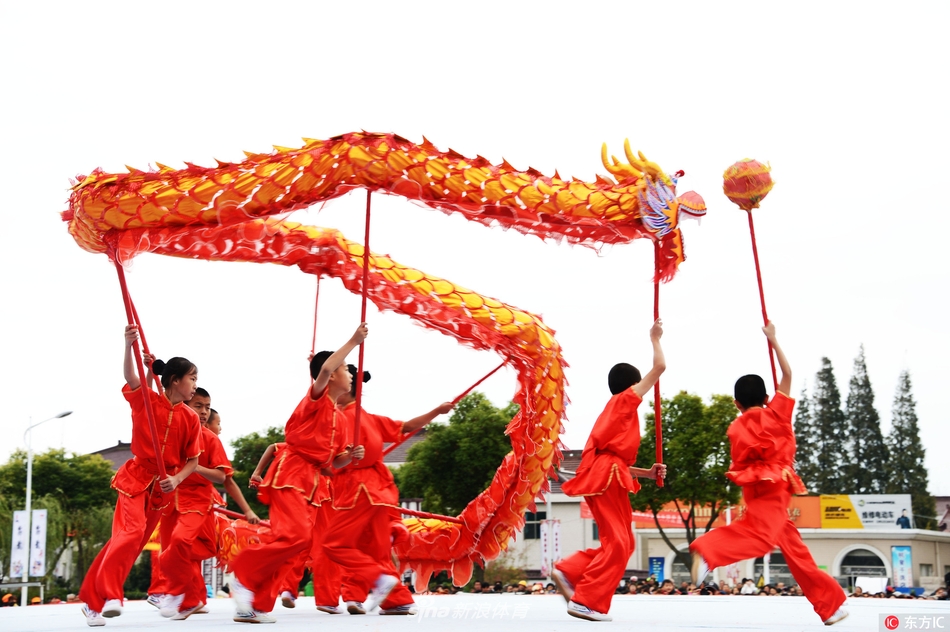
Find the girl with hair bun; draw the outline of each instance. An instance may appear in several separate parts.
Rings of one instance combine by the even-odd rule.
[[[405,423],[361,410],[360,441],[365,453],[364,458],[354,460],[334,475],[333,482],[332,514],[327,517],[329,524],[322,543],[322,555],[341,568],[343,576],[342,595],[350,614],[364,614],[379,605],[381,615],[410,615],[416,612],[411,592],[399,582],[399,575],[391,559],[391,523],[400,520],[399,492],[389,469],[383,461],[383,444],[398,441],[404,434],[422,428],[440,415],[451,411],[455,404],[446,402]],[[337,399],[337,405],[342,409],[350,444],[354,432],[356,407],[356,367],[350,364],[349,369],[353,379],[352,388]],[[318,608],[327,612],[321,605],[331,603],[340,589],[339,584],[329,587],[337,592],[322,590],[315,570],[314,590]],[[363,381],[368,382],[370,377],[368,372],[363,372]]]
[[[351,451],[345,448],[346,434],[335,402],[340,395],[350,390],[351,378],[345,363],[347,355],[364,341],[368,333],[366,323],[361,323],[349,340],[337,352],[321,351],[313,356],[310,363],[312,384],[285,425],[285,446],[277,455],[260,486],[258,498],[270,506],[272,537],[267,544],[253,544],[239,553],[231,566],[235,577],[231,593],[237,609],[233,621],[247,623],[273,623],[276,619],[270,614],[289,570],[310,550],[319,507],[326,499],[326,483],[320,471],[332,466],[341,467],[352,458],[362,458],[363,450],[358,447]]]
[[[197,382],[197,367],[185,358],[177,357],[166,362],[154,361],[152,371],[161,376],[164,393],[160,394],[146,386],[145,391],[157,426],[161,457],[157,456],[155,452],[140,380],[135,370],[132,355],[132,347],[139,337],[137,325],[128,325],[125,329],[125,354],[123,367],[126,383],[122,391],[132,410],[132,458],[120,467],[110,484],[118,493],[111,538],[104,546],[86,574],[79,595],[85,604],[83,610],[88,626],[101,626],[105,624],[104,618],[122,615],[123,585],[132,567],[154,529],[168,500],[164,494],[169,494],[196,469],[200,448],[200,426],[197,414],[185,404],[194,394]],[[158,457],[163,459],[167,477],[159,481]]]

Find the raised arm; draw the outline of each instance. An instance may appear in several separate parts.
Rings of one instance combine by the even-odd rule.
[[[786,357],[777,340],[774,323],[770,322],[762,328],[776,355],[782,375],[778,386],[778,390],[787,396],[789,395],[792,377],[792,372]]]
[[[665,370],[666,366],[665,357],[659,340],[663,336],[662,319],[657,319],[651,328],[650,332],[650,336],[653,347],[653,365],[650,371],[636,384],[632,387],[635,393],[641,398],[651,390],[662,374]]]
[[[348,341],[338,350],[331,355],[324,363],[320,371],[311,388],[311,399],[317,399],[326,387],[333,372],[337,370],[345,361],[348,354],[355,348],[361,344],[368,334],[367,324],[364,321],[357,329]]]
[[[125,351],[123,367],[125,380],[131,390],[135,390],[139,388],[141,384],[139,376],[137,374],[135,364],[132,355],[132,347],[139,337],[137,325],[127,325],[125,329]]]
[[[454,404],[450,402],[445,402],[428,412],[403,423],[402,431],[405,433],[412,432],[427,425],[438,416],[449,412],[454,408]]]

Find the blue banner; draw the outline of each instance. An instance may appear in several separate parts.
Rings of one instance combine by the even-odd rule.
[[[913,586],[911,546],[892,546],[893,587],[900,592],[907,592],[907,589]]]
[[[662,582],[664,579],[665,557],[649,557],[649,573],[656,578],[657,582]]]

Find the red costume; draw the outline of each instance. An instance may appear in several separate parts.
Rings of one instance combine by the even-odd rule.
[[[322,502],[317,511],[311,548],[308,552],[299,556],[296,562],[280,583],[280,592],[288,591],[296,597],[305,567],[309,566],[312,570],[315,602],[317,606],[335,606],[339,603],[341,580],[341,568],[323,555],[322,538],[326,532],[333,510],[330,502]],[[330,498],[332,493],[331,479],[328,475],[321,477],[322,490],[318,495],[322,498]]]
[[[574,602],[601,613],[607,613],[616,587],[624,575],[627,563],[634,550],[634,538],[631,527],[632,515],[628,494],[637,492],[641,487],[628,469],[635,463],[640,441],[639,423],[637,409],[642,400],[631,387],[611,398],[596,422],[582,454],[581,463],[574,478],[562,484],[562,491],[571,496],[584,496],[597,523],[601,544],[600,548],[580,551],[557,563],[556,567],[575,586]]]
[[[160,525],[162,548],[160,559],[163,581],[160,592],[171,595],[185,595],[178,611],[183,611],[205,603],[207,594],[201,567],[202,561],[215,556],[217,549],[217,540],[213,508],[221,499],[211,482],[196,471],[181,483],[174,493],[174,500],[163,513]],[[211,430],[201,427],[202,452],[199,458],[199,465],[209,469],[220,469],[229,477],[234,472],[219,439]]]
[[[710,569],[769,553],[777,546],[782,552],[792,574],[822,620],[830,618],[845,601],[845,593],[832,577],[818,568],[794,524],[788,517],[787,508],[792,494],[806,492],[804,485],[793,469],[796,445],[792,423],[794,400],[778,392],[766,408],[756,407],[748,409],[731,424],[728,431],[732,461],[727,477],[742,487],[746,510],[743,516],[726,527],[717,528],[695,540],[690,548],[704,557]]]
[[[328,498],[320,481],[320,470],[329,466],[345,445],[345,436],[338,411],[327,389],[315,400],[309,391],[292,414],[285,427],[286,447],[276,455],[260,488],[259,499],[270,505],[271,539],[268,543],[254,545],[242,551],[231,566],[239,582],[254,593],[253,609],[263,612],[271,612],[284,582],[300,559],[310,549],[319,505]]]
[[[345,601],[363,602],[377,578],[382,574],[399,577],[391,558],[391,522],[394,512],[399,510],[399,493],[391,473],[383,461],[383,444],[398,441],[403,435],[403,423],[361,410],[360,444],[364,446],[366,456],[361,460],[352,462],[334,475],[333,482],[333,512],[327,532],[323,539],[323,554],[343,569],[343,597]],[[399,582],[380,607],[386,609],[413,603],[411,593]],[[343,411],[349,436],[353,431],[356,407],[355,403],[348,405]],[[330,598],[331,592],[325,592],[323,598]]]
[[[81,587],[79,597],[93,611],[101,611],[106,601],[114,599],[123,600],[123,585],[134,563],[153,532],[160,517],[162,508],[171,498],[162,496],[157,480],[159,471],[141,388],[131,389],[126,383],[122,392],[132,408],[132,439],[131,450],[134,457],[119,468],[112,480],[112,486],[118,493],[111,538],[104,546],[88,570]],[[175,475],[189,459],[198,457],[200,452],[200,424],[197,414],[184,403],[171,404],[167,397],[146,388],[157,427],[164,465],[168,475]]]

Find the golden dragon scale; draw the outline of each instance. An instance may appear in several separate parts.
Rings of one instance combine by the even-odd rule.
[[[614,159],[611,173],[642,184],[641,191],[623,193],[624,186],[568,182],[466,160],[452,152],[440,154],[427,144],[417,146],[392,135],[351,134],[328,141],[311,141],[301,150],[278,149],[274,154],[249,156],[246,162],[207,169],[191,166],[178,172],[162,166],[156,173],[131,170],[129,174],[93,173],[75,185],[64,218],[80,246],[125,262],[142,252],[210,260],[267,262],[299,267],[303,272],[339,278],[350,292],[361,293],[364,248],[336,231],[287,222],[273,216],[332,198],[356,187],[397,193],[487,224],[494,222],[546,237],[563,237],[574,243],[619,242],[650,234],[678,260],[683,260],[676,220],[687,204],[691,215],[704,210],[700,196],[673,198],[658,169],[640,156],[633,168]],[[496,558],[524,523],[523,514],[548,486],[548,474],[560,460],[559,440],[566,402],[563,360],[553,333],[537,316],[370,252],[367,296],[379,309],[400,312],[473,348],[496,351],[517,371],[519,387],[514,399],[521,409],[506,429],[513,445],[488,488],[461,512],[461,524],[438,520],[406,519],[410,538],[396,547],[401,565],[415,569],[423,586],[434,571],[449,569],[457,586],[468,582],[474,565]],[[460,206],[472,182],[478,194],[492,202]],[[526,189],[540,193],[538,208],[529,212],[520,201],[532,196]],[[656,198],[673,210],[665,219],[656,210]],[[230,537],[227,559],[245,538]],[[649,204],[654,216],[636,216]]]

